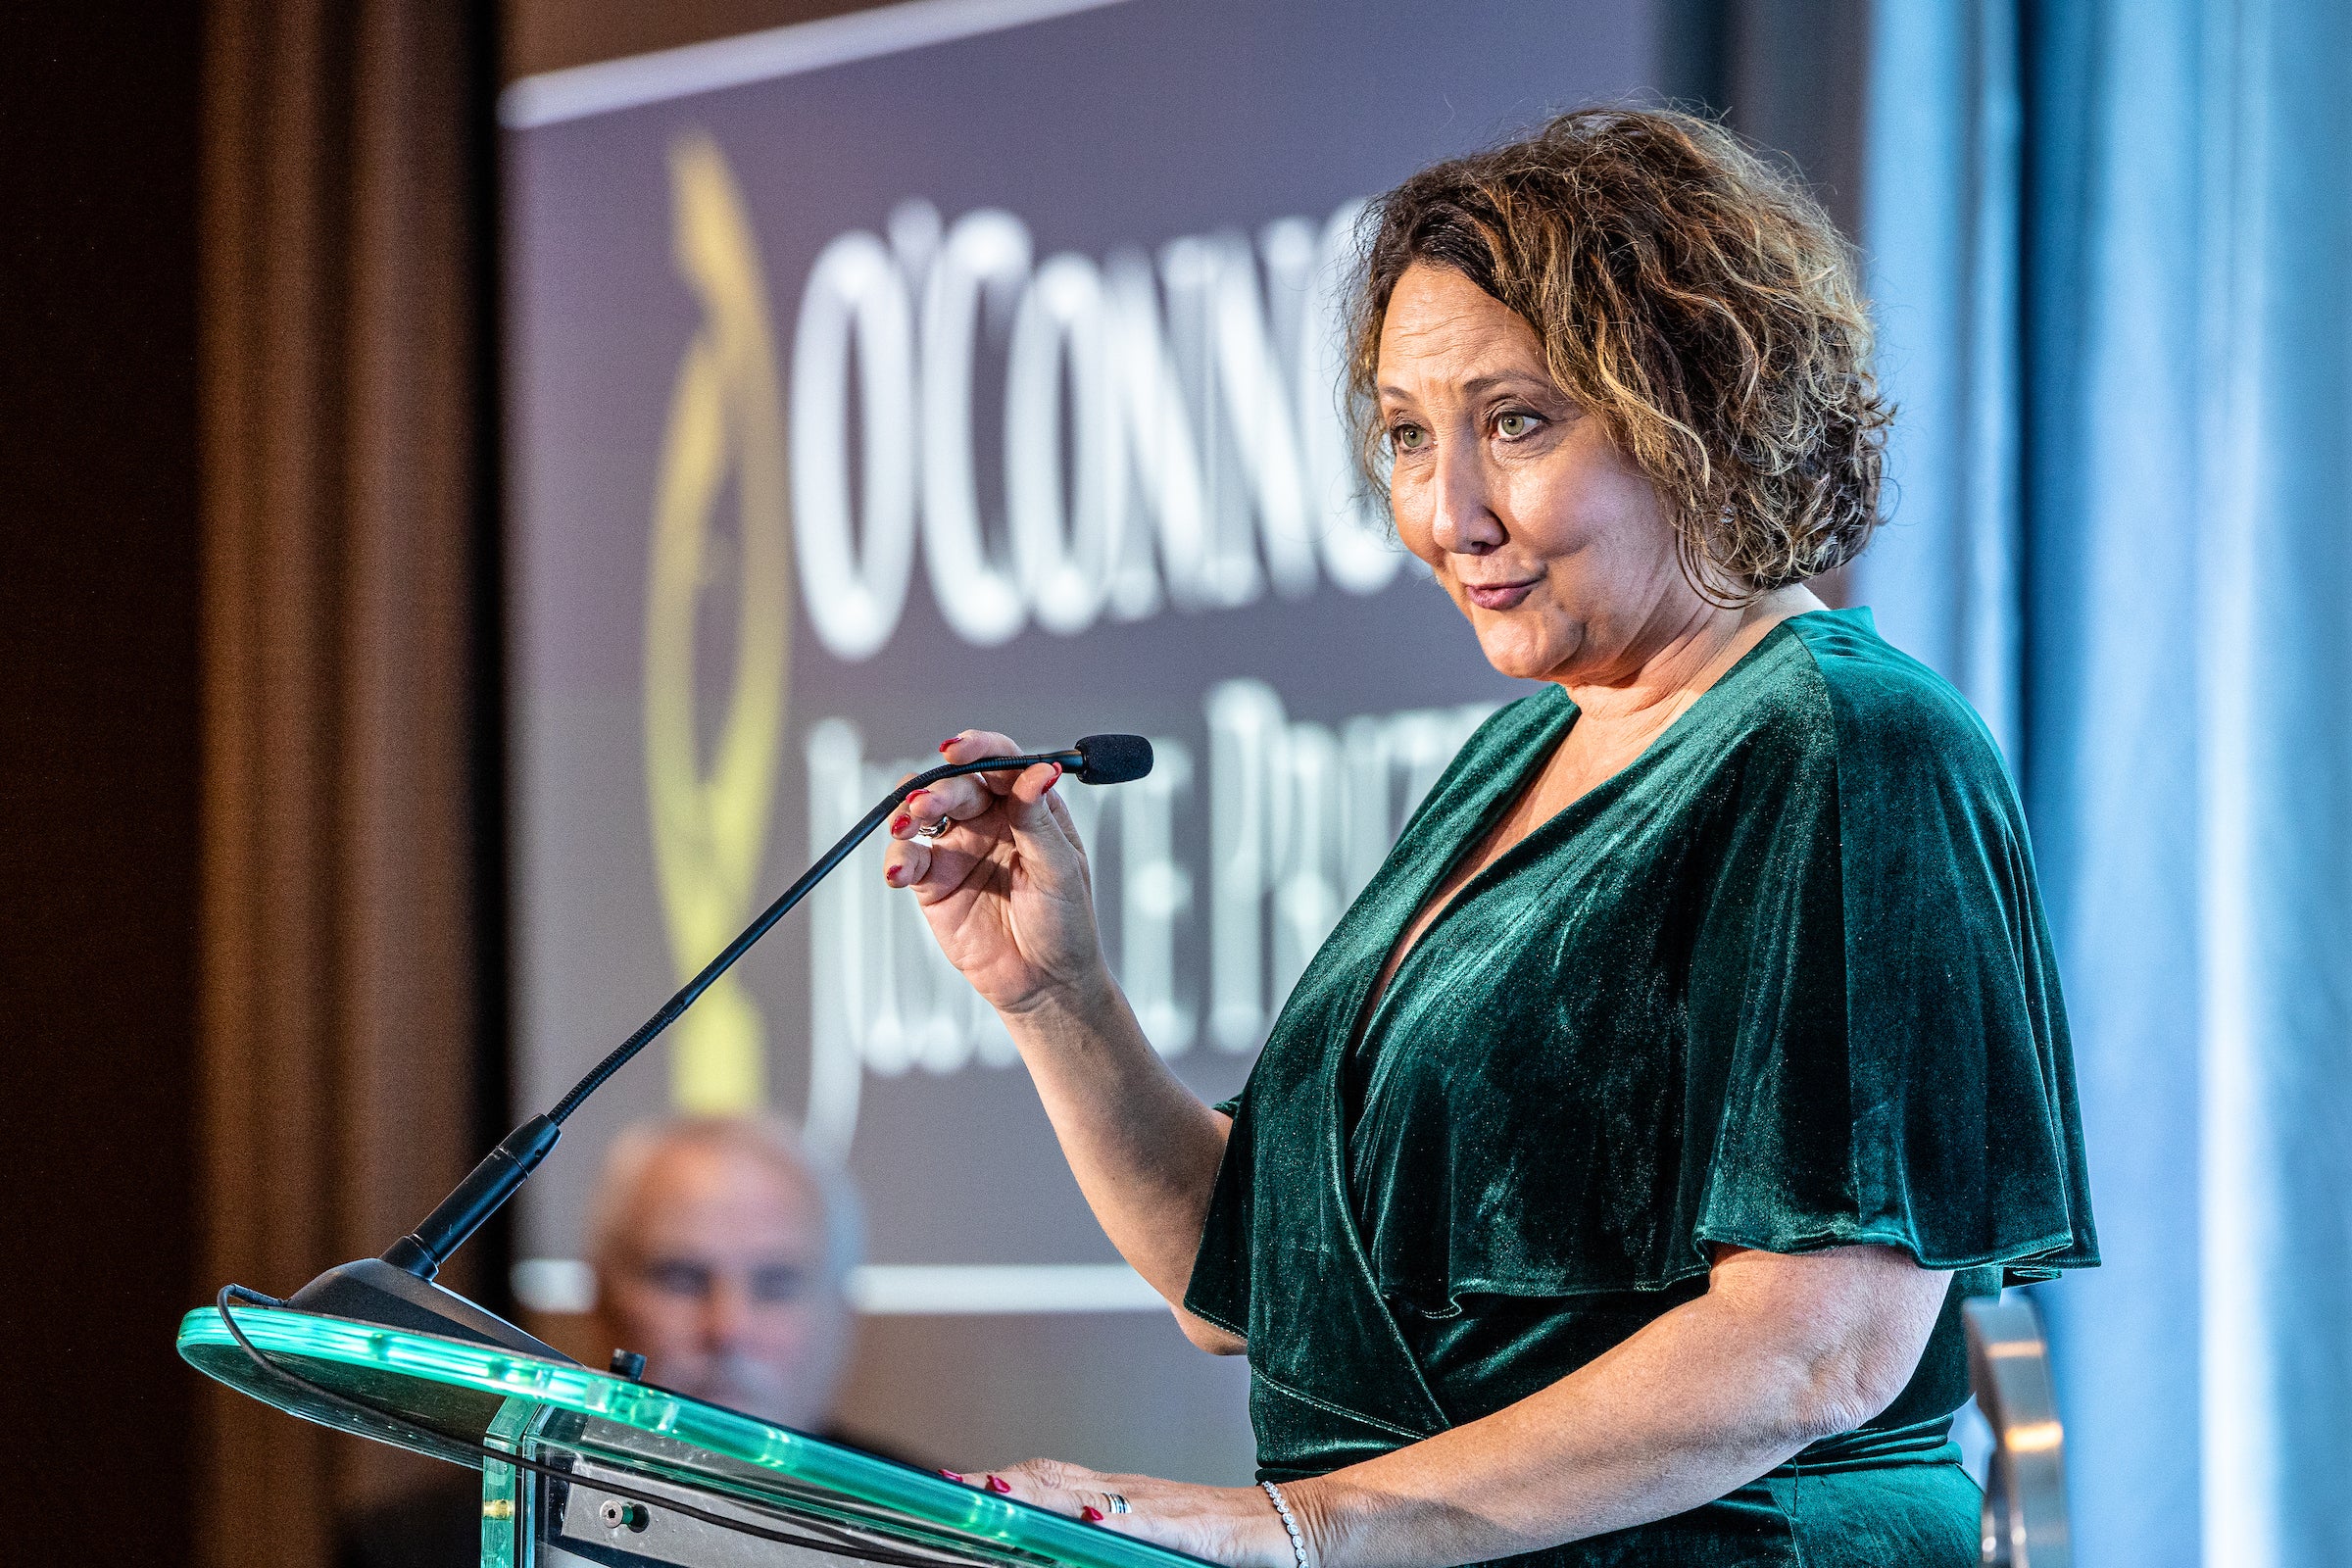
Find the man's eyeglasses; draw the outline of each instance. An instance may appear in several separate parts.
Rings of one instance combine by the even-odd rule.
[[[638,1280],[664,1295],[684,1299],[707,1300],[711,1297],[724,1270],[708,1263],[682,1258],[656,1259],[634,1270]],[[810,1273],[801,1263],[779,1261],[755,1265],[745,1273],[745,1293],[756,1305],[782,1305],[799,1298],[809,1289]]]

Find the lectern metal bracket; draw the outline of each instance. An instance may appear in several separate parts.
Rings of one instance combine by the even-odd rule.
[[[1996,1300],[1973,1299],[1963,1303],[1972,1379],[1980,1408],[1996,1439],[1986,1481],[1983,1516],[1983,1559],[1987,1568],[2070,1568],[2071,1557],[2063,1460],[2063,1430],[2058,1414],[2046,1342],[2036,1310],[2023,1294],[2009,1293]]]

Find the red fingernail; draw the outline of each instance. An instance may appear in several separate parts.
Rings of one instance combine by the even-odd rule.
[[[901,813],[892,820],[889,831],[895,836],[906,831],[910,826],[910,816],[906,813]]]
[[[886,867],[885,874],[886,883],[894,888],[900,886],[904,872],[902,867],[894,864]]]
[[[1054,777],[1048,787],[1050,788],[1058,783],[1064,772],[1062,765],[1058,763],[1054,763]]]
[[[965,1477],[961,1474],[950,1470],[942,1469],[938,1473],[944,1477],[953,1481],[960,1483],[965,1481]]]
[[[941,743],[938,749],[943,754],[957,744],[961,737],[956,736]]]
[[[1009,1493],[1010,1489],[1008,1484],[1003,1481],[999,1476],[992,1474],[986,1478],[986,1489],[992,1492],[1002,1494]]]
[[[1102,1512],[1091,1505],[1087,1505],[1082,1508],[1082,1518],[1088,1522],[1099,1522],[1105,1516]]]

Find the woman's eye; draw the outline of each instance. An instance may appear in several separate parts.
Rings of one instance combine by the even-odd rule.
[[[1527,413],[1513,412],[1501,414],[1494,421],[1495,432],[1505,440],[1516,440],[1530,433],[1538,426],[1537,416]]]
[[[1418,451],[1426,444],[1427,432],[1419,426],[1407,424],[1399,424],[1390,427],[1390,441],[1393,451],[1402,453]]]

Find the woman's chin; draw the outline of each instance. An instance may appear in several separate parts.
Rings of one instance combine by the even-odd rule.
[[[1540,640],[1524,636],[1515,626],[1479,627],[1482,651],[1493,668],[1506,677],[1527,680],[1547,679],[1558,662],[1557,654]]]

